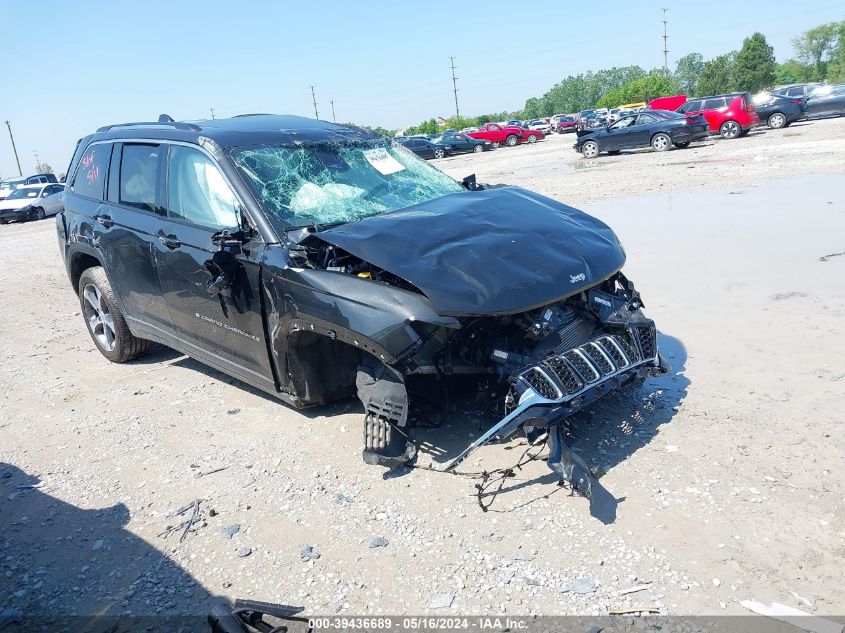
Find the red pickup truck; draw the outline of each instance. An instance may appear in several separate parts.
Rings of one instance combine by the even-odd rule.
[[[468,136],[475,138],[489,141],[495,145],[503,144],[509,146],[514,146],[522,142],[533,143],[546,137],[541,130],[529,130],[524,128],[513,126],[504,126],[494,123],[487,123],[476,132],[469,133]]]

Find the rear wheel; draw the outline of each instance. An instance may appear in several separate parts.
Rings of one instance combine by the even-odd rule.
[[[148,351],[151,345],[150,341],[135,337],[130,331],[121,312],[118,308],[110,284],[102,267],[93,267],[85,270],[81,275],[78,288],[80,303],[87,328],[98,350],[109,360],[116,363],[122,363],[133,359]]]
[[[690,142],[678,142],[680,143],[675,143],[675,146],[680,149],[684,149],[688,147],[690,144]]]
[[[475,153],[479,153],[483,151],[483,145],[479,144],[478,144],[474,146],[473,151]]]
[[[779,129],[786,126],[786,117],[783,113],[775,112],[769,116],[767,123],[770,128],[775,129]]]
[[[517,136],[512,134],[507,136],[505,143],[508,147],[512,147],[516,145],[518,141]]]
[[[595,141],[586,141],[581,149],[583,157],[589,159],[593,159],[599,155],[599,147]]]
[[[438,159],[443,158],[445,155],[445,151],[442,149],[435,149],[434,153],[434,157]]]
[[[738,137],[742,131],[741,128],[737,122],[732,120],[730,120],[723,123],[720,127],[720,135],[725,139],[733,139]]]
[[[653,137],[651,142],[652,148],[656,151],[665,151],[669,149],[672,144],[671,140],[668,135],[662,133],[658,133]]]

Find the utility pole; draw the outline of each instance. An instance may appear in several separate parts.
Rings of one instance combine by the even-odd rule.
[[[39,172],[39,168],[41,164],[37,152],[37,150],[34,150],[33,152],[36,162],[36,172]]]
[[[319,120],[319,116],[317,108],[317,104],[315,94],[314,86],[312,85],[310,86],[311,90],[312,100],[313,102],[315,114],[315,118]]]
[[[5,123],[7,126],[9,133],[19,172],[19,176],[22,176],[22,172],[14,140],[13,135],[11,130],[10,121],[6,120]]]
[[[451,63],[452,76],[453,86],[453,90],[455,98],[456,114],[457,118],[460,118],[460,115],[458,103],[458,96],[457,94],[458,90],[456,84],[457,77],[455,75],[455,71],[456,67],[454,64],[454,57],[450,57]]]
[[[212,120],[215,120],[215,116],[213,106],[211,109],[210,107],[210,112]]]
[[[662,20],[664,28],[663,41],[664,39],[664,70],[667,75],[669,71],[668,66],[668,45],[667,22],[668,24],[667,15],[668,8],[662,8],[663,14],[663,20]]]
[[[334,122],[336,123],[335,111],[334,106],[334,101],[332,100],[330,101],[331,105],[333,121]]]

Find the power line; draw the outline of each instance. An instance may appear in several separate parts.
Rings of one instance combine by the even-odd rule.
[[[10,121],[6,120],[5,123],[7,126],[13,149],[14,154],[16,159],[17,166],[19,171],[19,176],[22,176],[22,172],[18,155],[10,124]]]
[[[455,98],[456,114],[457,118],[460,118],[460,115],[458,101],[458,96],[457,94],[458,90],[456,84],[457,77],[455,75],[455,71],[456,67],[454,64],[454,57],[450,56],[453,86],[453,89]]]
[[[311,90],[312,100],[313,102],[315,114],[315,118],[319,120],[319,113],[318,115],[317,105],[314,86],[312,85],[310,86]]]
[[[664,47],[663,51],[664,53],[664,70],[668,75],[668,45],[667,22],[668,24],[667,15],[668,8],[662,8],[663,13],[663,17],[664,35],[663,33]]]

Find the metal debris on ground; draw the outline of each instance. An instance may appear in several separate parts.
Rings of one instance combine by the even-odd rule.
[[[189,518],[174,526],[169,526],[157,536],[165,538],[169,537],[171,533],[181,530],[180,542],[184,541],[190,531],[197,531],[193,528],[199,521],[201,517],[200,507],[202,500],[198,499],[187,504],[168,514],[167,517],[181,516],[192,510],[192,512]]]
[[[194,477],[196,479],[228,469],[228,466],[222,466],[224,467],[220,467],[207,471],[195,473]]]
[[[777,603],[772,602],[770,606],[754,601],[746,600],[740,602],[740,605],[752,612],[783,622],[812,633],[843,633],[844,625],[834,621],[815,616],[801,610]]]

